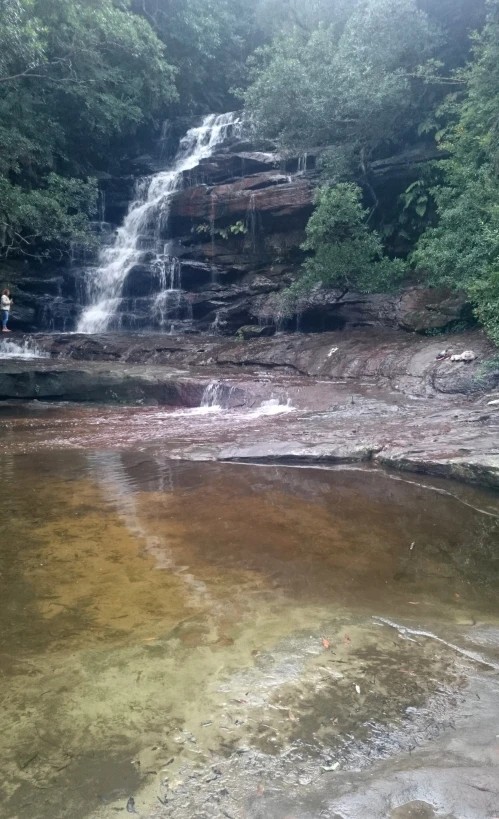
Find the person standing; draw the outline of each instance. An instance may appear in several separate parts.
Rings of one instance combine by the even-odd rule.
[[[2,325],[2,332],[11,332],[7,326],[10,314],[10,309],[13,302],[10,296],[10,291],[6,289],[2,291],[1,301]]]

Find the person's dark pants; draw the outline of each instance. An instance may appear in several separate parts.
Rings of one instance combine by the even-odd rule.
[[[9,318],[9,311],[7,310],[2,310],[2,329],[6,329],[7,327],[8,322]]]

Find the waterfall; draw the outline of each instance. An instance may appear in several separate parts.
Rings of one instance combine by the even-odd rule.
[[[202,398],[200,407],[205,408],[221,408],[223,396],[226,390],[222,383],[218,381],[214,381],[209,383],[205,389]]]
[[[304,152],[298,159],[297,175],[303,175],[307,172],[308,160],[308,153]]]
[[[155,298],[152,308],[152,314],[162,331],[166,330],[168,323],[170,331],[174,329],[176,321],[191,318],[192,309],[181,288],[181,266],[179,260],[171,254],[170,244],[166,243],[162,255],[157,258],[154,264],[159,280],[160,291]]]
[[[18,343],[10,339],[4,339],[0,340],[0,360],[13,359],[33,359],[50,358],[50,353],[41,350],[33,339],[29,338]]]
[[[254,192],[250,194],[249,203],[246,216],[245,226],[250,236],[251,250],[252,253],[256,253],[257,245],[256,239],[257,227],[256,200],[256,195]]]
[[[100,250],[98,267],[86,270],[86,290],[89,304],[82,313],[77,328],[77,332],[88,333],[104,332],[108,330],[120,306],[123,285],[129,272],[139,262],[145,250],[150,250],[151,232],[153,236],[153,252],[156,257],[151,266],[159,273],[161,291],[157,309],[166,321],[169,296],[161,295],[172,291],[178,293],[174,298],[178,310],[181,300],[179,293],[181,289],[180,273],[177,278],[170,271],[180,271],[178,260],[174,261],[170,243],[160,242],[160,234],[167,230],[171,200],[175,192],[182,188],[184,172],[196,167],[201,160],[212,155],[217,146],[241,127],[241,118],[232,112],[227,114],[206,116],[200,127],[192,128],[181,141],[178,153],[170,170],[160,172],[137,184],[135,198],[122,225],[118,230],[113,244]]]

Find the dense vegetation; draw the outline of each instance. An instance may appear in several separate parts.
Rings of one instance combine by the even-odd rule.
[[[490,5],[489,22],[475,47],[474,60],[461,74],[466,89],[464,94],[450,97],[443,110],[450,120],[443,145],[452,154],[449,159],[441,163],[443,183],[432,190],[437,206],[438,220],[436,225],[427,229],[421,238],[413,254],[413,262],[427,270],[430,282],[441,283],[464,289],[476,307],[477,315],[493,339],[499,344],[499,4],[495,2]]]
[[[317,208],[309,224],[304,249],[312,253],[294,290],[299,295],[320,283],[369,291],[398,284],[405,271],[420,269],[429,284],[441,284],[466,291],[488,333],[499,343],[499,0],[486,3],[424,3],[413,0],[358,0],[352,3],[325,3],[322,16],[317,0],[315,21],[298,21],[290,31],[278,30],[272,43],[259,51],[251,85],[245,95],[247,105],[264,132],[277,140],[283,148],[297,149],[307,145],[328,145],[323,171],[324,186],[317,196]],[[371,162],[426,141],[430,137],[442,150],[442,159],[422,166],[419,174],[399,196],[395,209],[378,200],[372,181]],[[396,259],[397,249],[403,248],[404,265]]]
[[[499,0],[297,0],[0,0],[0,254],[5,255],[65,254],[71,242],[90,243],[89,224],[95,213],[99,175],[119,172],[123,162],[139,150],[143,137],[165,119],[227,109],[244,103],[258,132],[289,152],[323,145],[322,181],[304,248],[309,256],[298,290],[311,289],[318,283],[371,290],[396,285],[411,267],[424,270],[429,282],[465,289],[492,336],[499,342],[499,139]],[[388,201],[380,200],[373,178],[373,163],[410,148],[442,148],[439,161],[422,163],[416,177]]]
[[[96,211],[98,177],[103,174],[118,172],[122,161],[137,151],[142,135],[167,118],[182,114],[194,114],[226,109],[236,104],[231,88],[244,83],[247,58],[257,43],[255,18],[244,0],[0,0],[0,255],[40,255],[66,252],[70,242],[91,243],[89,223]]]
[[[15,251],[31,254],[47,248],[63,250],[70,240],[88,241],[88,220],[95,210],[96,196],[95,172],[109,166],[109,157],[124,151],[127,137],[175,98],[174,71],[165,58],[163,46],[146,21],[132,16],[123,6],[108,0],[0,0],[0,241],[4,254]]]

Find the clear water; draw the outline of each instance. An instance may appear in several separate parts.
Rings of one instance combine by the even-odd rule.
[[[290,765],[288,776],[303,779],[307,764],[320,771],[329,759],[347,766],[360,755],[389,753],[397,735],[403,735],[407,707],[427,714],[435,697],[448,701],[466,686],[460,651],[472,650],[492,666],[498,659],[499,498],[469,489],[456,498],[430,482],[423,486],[375,471],[300,469],[175,462],[160,453],[107,451],[104,441],[100,450],[32,450],[29,455],[4,453],[1,472],[0,609],[0,796],[5,819],[107,819],[124,810],[131,795],[141,816],[193,817],[197,812],[187,806],[190,776],[202,777],[193,789],[206,797],[215,768],[245,763],[233,795],[255,776],[254,793],[265,787],[275,765]],[[227,812],[236,817],[263,816],[252,802],[234,802]],[[400,634],[402,627],[423,631],[440,639]],[[286,811],[283,803],[276,817],[320,815]],[[384,751],[373,741],[390,727]],[[158,799],[172,801],[163,814]]]

